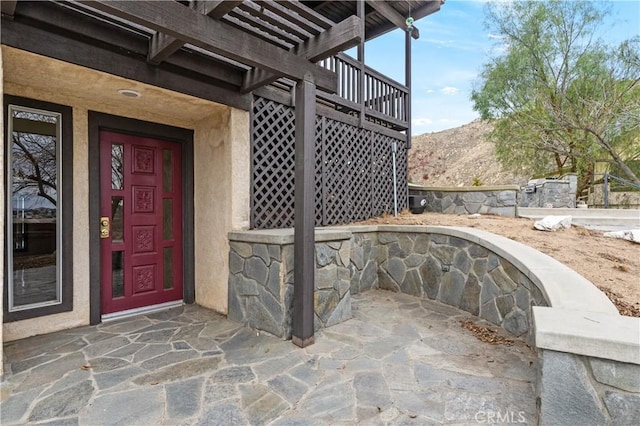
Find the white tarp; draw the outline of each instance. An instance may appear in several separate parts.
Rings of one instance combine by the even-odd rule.
[[[603,235],[609,237],[622,239],[630,241],[636,243],[640,244],[640,229],[633,230],[628,230],[608,232]]]
[[[538,230],[547,231],[554,231],[571,227],[572,217],[570,216],[547,216],[542,219],[534,223],[534,228]]]

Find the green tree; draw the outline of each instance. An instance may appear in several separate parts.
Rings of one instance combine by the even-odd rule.
[[[492,2],[486,6],[486,28],[501,37],[502,49],[485,65],[471,96],[475,108],[484,119],[496,119],[495,127],[489,137],[495,142],[498,159],[505,167],[522,172],[540,173],[554,168],[560,172],[568,167],[573,171],[592,173],[595,161],[614,164],[629,179],[640,185],[640,179],[624,162],[640,157],[638,134],[640,130],[640,37],[631,39],[616,47],[608,46],[594,36],[603,23],[603,19],[610,11],[607,5],[592,1],[542,1]]]

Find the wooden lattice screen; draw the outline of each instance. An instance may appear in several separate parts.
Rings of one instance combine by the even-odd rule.
[[[359,221],[393,212],[393,175],[392,142],[397,142],[396,164],[398,183],[398,210],[406,208],[408,203],[407,184],[407,161],[406,142],[375,131],[361,128],[318,114],[316,118],[315,210],[316,226],[325,226]],[[285,228],[294,226],[294,109],[266,98],[255,97],[252,113],[252,169],[251,228],[258,229]]]

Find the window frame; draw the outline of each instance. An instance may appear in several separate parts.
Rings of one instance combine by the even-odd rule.
[[[59,180],[61,184],[57,190],[58,197],[61,201],[61,209],[57,214],[56,235],[60,240],[56,242],[62,251],[57,250],[57,276],[59,282],[60,301],[44,305],[36,304],[32,307],[9,311],[9,285],[11,278],[9,262],[13,253],[13,242],[12,219],[7,219],[5,225],[4,249],[6,254],[4,258],[4,286],[3,323],[11,322],[69,311],[73,311],[73,111],[71,107],[38,100],[9,95],[4,95],[5,141],[10,141],[10,105],[18,109],[23,108],[59,114],[61,121],[61,138],[57,153],[61,157],[56,159]],[[4,143],[4,170],[3,183],[5,191],[5,218],[10,218],[11,203],[8,202],[11,192],[9,185],[11,169],[11,157],[10,152],[11,144]]]

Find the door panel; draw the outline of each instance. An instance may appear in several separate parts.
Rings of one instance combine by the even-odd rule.
[[[183,299],[182,272],[182,223],[181,146],[175,143],[149,138],[102,131],[100,135],[101,165],[101,219],[108,218],[108,231],[101,237],[101,311],[105,314]]]

